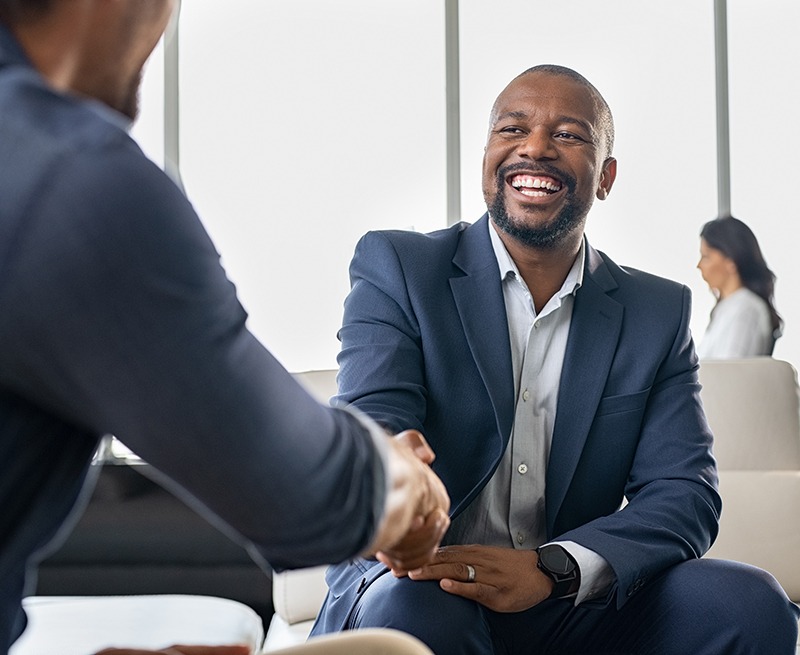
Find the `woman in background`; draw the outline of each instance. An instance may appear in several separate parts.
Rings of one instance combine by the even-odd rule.
[[[720,359],[771,356],[776,339],[781,335],[782,321],[774,306],[773,299],[775,276],[766,263],[756,238],[748,226],[736,218],[727,215],[704,224],[701,232],[700,259],[697,266],[717,299],[708,327],[698,349],[700,359]]]

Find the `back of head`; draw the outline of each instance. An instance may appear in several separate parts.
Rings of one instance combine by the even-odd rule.
[[[778,334],[782,323],[773,303],[775,276],[768,266],[753,231],[743,222],[732,216],[724,216],[708,222],[703,227],[700,235],[709,247],[719,251],[734,262],[743,286],[763,298],[769,307],[772,318],[773,328]]]

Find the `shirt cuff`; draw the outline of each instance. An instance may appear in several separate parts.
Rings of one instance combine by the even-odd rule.
[[[390,472],[388,439],[392,437],[385,429],[368,416],[352,406],[338,406],[337,408],[347,412],[356,418],[366,430],[374,446],[377,456],[374,463],[373,470],[375,476],[375,498],[373,504],[373,530],[367,543],[371,543],[385,513],[387,499],[393,487]]]
[[[580,586],[574,600],[576,606],[584,601],[591,600],[606,593],[610,588],[615,580],[615,575],[613,570],[605,559],[595,552],[572,541],[557,541],[552,543],[557,544],[563,548],[574,558],[578,565],[581,577]]]

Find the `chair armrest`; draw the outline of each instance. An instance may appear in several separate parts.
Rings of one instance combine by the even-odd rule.
[[[29,597],[22,602],[30,623],[19,640],[12,645],[9,655],[40,655],[44,653],[57,653],[61,655],[86,655],[111,646],[122,646],[141,649],[161,649],[173,644],[204,645],[247,644],[255,654],[263,645],[263,627],[261,618],[249,607],[236,601],[214,597],[187,595],[133,595],[135,596]]]
[[[274,574],[272,592],[275,612],[289,625],[304,621],[315,619],[327,593],[327,586],[325,582],[325,572],[327,567],[321,566],[304,569],[289,570]]]
[[[709,557],[734,560],[754,565],[770,572],[783,587],[792,600],[800,600],[800,519],[800,471],[770,471],[724,470],[719,472],[721,493],[723,504],[719,536],[707,555]]]

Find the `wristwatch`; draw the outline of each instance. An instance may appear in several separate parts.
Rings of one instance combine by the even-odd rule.
[[[563,548],[556,544],[550,544],[539,547],[536,551],[538,555],[537,567],[555,583],[549,598],[563,598],[577,592],[580,586],[580,571],[575,559]]]

